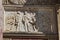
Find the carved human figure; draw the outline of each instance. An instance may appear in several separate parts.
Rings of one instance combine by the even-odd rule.
[[[34,32],[38,32],[39,29],[37,29],[35,24],[36,22],[36,17],[35,19],[36,13],[31,13],[31,22],[33,26],[34,30]]]
[[[31,32],[37,32],[38,31],[35,27],[34,22],[36,21],[35,16],[36,15],[32,13],[28,13],[26,10],[25,13],[25,18],[24,18],[26,31]]]
[[[17,29],[17,31],[25,32],[25,29],[23,21],[24,13],[19,11],[18,12],[18,16],[19,20],[17,21],[19,21]]]
[[[4,31],[8,32],[12,31],[10,32],[14,31],[12,32],[16,31],[15,20],[15,13],[13,12],[6,12],[4,16],[5,16],[5,22],[4,27]]]

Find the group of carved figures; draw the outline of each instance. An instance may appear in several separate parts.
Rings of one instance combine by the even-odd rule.
[[[21,32],[38,32],[38,28],[37,30],[35,23],[36,23],[36,17],[35,19],[36,14],[35,13],[24,11],[26,12],[17,11],[19,12],[5,12],[4,17],[4,32],[16,32],[14,31]]]

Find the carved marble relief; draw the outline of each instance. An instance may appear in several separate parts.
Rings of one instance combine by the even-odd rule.
[[[15,17],[16,13],[14,12],[5,12],[4,15],[4,31],[16,31],[15,21]]]
[[[36,14],[35,13],[24,11],[26,12],[17,11],[19,12],[5,12],[4,17],[4,32],[16,32],[14,31],[19,32],[38,32],[38,30],[35,26],[37,25],[35,25],[36,21],[36,17],[35,19]]]
[[[54,33],[56,33],[56,25],[55,27],[56,23],[55,25],[55,19],[53,11],[53,9],[39,9],[39,10],[34,12],[28,11],[15,11],[17,12],[13,11],[5,11],[4,20],[5,18],[4,23],[5,23],[4,28],[4,32],[30,32],[35,33],[33,32],[38,33],[42,33],[40,32],[45,33],[51,33],[49,34]]]

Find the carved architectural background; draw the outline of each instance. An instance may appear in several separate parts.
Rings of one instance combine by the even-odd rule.
[[[37,26],[38,28],[39,26],[39,31],[43,32],[44,33],[51,34],[52,33],[56,33],[56,26],[54,25],[56,25],[55,21],[55,17],[53,16],[55,16],[54,11],[53,9],[47,9],[49,8],[45,9],[38,9],[40,10],[36,13],[37,17],[37,24],[36,22]]]

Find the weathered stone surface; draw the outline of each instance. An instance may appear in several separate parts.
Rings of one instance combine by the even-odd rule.
[[[58,17],[58,28],[59,36],[59,40],[60,40],[60,9],[57,11],[59,12]]]
[[[2,29],[4,25],[4,15],[2,3],[2,0],[0,0],[0,40],[3,40],[3,36]]]
[[[46,8],[41,8],[43,9],[38,9],[40,10],[36,13],[37,17],[37,21],[36,26],[39,27],[39,31],[40,31],[46,34],[52,34],[52,33],[56,34],[56,25],[55,18],[54,14],[55,16],[53,9],[52,7],[52,9],[48,8],[44,9]]]
[[[10,4],[23,4],[34,5],[40,5],[43,4],[41,5],[50,4],[56,4],[56,0],[8,0],[8,2],[6,2],[6,0],[2,3],[7,4],[5,3]]]

